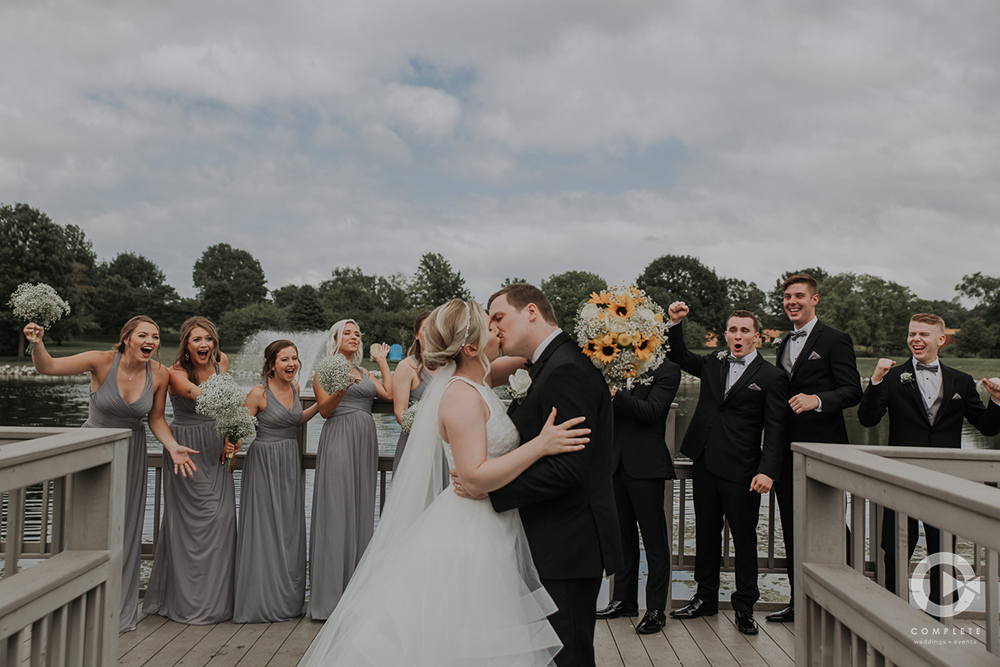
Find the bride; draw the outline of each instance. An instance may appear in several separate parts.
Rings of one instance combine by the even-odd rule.
[[[583,421],[582,416],[554,425],[555,410],[539,436],[518,448],[519,436],[500,401],[487,384],[504,372],[489,363],[499,355],[499,342],[482,307],[474,301],[453,300],[433,311],[426,321],[424,361],[429,370],[439,369],[422,399],[404,454],[407,461],[395,478],[376,532],[340,602],[299,665],[400,666],[550,665],[562,645],[545,617],[555,611],[554,604],[538,580],[517,510],[496,514],[487,499],[473,500],[459,497],[449,488],[441,491],[441,471],[445,456],[450,467],[457,469],[458,481],[471,495],[481,495],[504,485],[541,457],[580,450],[588,440],[589,428],[572,429]]]

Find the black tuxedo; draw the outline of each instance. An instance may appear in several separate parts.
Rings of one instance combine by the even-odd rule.
[[[557,409],[557,422],[585,415],[590,441],[582,451],[541,458],[509,484],[489,494],[496,512],[518,508],[534,561],[542,581],[560,610],[549,619],[565,646],[556,659],[559,665],[593,665],[593,639],[596,605],[602,574],[616,572],[622,559],[612,482],[613,419],[610,392],[601,374],[565,331],[559,333],[530,368],[531,385],[523,401],[513,401],[508,412],[524,443],[538,436],[553,407]]]
[[[722,550],[721,539],[724,517],[728,518],[736,552],[736,591],[731,598],[734,610],[751,612],[759,596],[757,584],[757,526],[759,515],[760,494],[749,490],[752,478],[760,472],[775,480],[779,478],[786,439],[786,416],[789,384],[787,375],[757,354],[727,394],[725,388],[730,362],[718,359],[723,350],[700,357],[686,349],[681,324],[670,327],[668,335],[670,346],[669,358],[687,372],[701,378],[699,401],[682,443],[681,452],[693,460],[694,496],[696,520],[696,555],[695,578],[698,583],[697,596],[710,605],[717,605]]]
[[[888,411],[889,417],[888,446],[960,448],[963,423],[965,419],[987,437],[1000,433],[1000,406],[991,400],[984,406],[977,391],[976,384],[970,375],[939,363],[941,378],[941,401],[932,423],[929,418],[915,376],[912,356],[905,364],[891,368],[878,385],[869,384],[858,408],[859,421],[866,427],[876,426]],[[882,546],[885,551],[886,586],[895,592],[895,512],[886,509],[883,515]],[[924,524],[929,554],[940,552],[940,530]],[[908,556],[912,556],[918,537],[917,520],[911,517],[908,522]],[[931,577],[931,600],[938,601],[940,596],[936,593],[939,583],[937,577]],[[905,372],[913,376],[912,381],[904,383],[901,378]]]
[[[650,384],[634,383],[631,389],[622,389],[613,397],[614,427],[613,482],[623,549],[623,566],[614,576],[614,599],[634,606],[638,600],[639,533],[640,529],[648,565],[646,588],[646,607],[664,611],[670,582],[670,550],[664,505],[665,479],[675,477],[673,462],[665,444],[666,419],[680,382],[680,367],[665,359],[662,364],[649,373]]]
[[[788,570],[789,584],[794,601],[794,525],[793,484],[791,442],[849,443],[842,410],[858,405],[861,399],[862,393],[852,338],[848,334],[816,321],[793,367],[789,370],[784,361],[785,351],[790,339],[787,335],[777,350],[776,365],[790,375],[789,397],[802,393],[819,396],[822,412],[809,411],[797,415],[786,405],[787,425],[787,440],[780,479],[776,485],[775,492],[779,506]]]

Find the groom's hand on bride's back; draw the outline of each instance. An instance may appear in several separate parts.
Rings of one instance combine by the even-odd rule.
[[[449,469],[450,476],[454,492],[460,497],[470,499],[480,499],[488,497],[488,493],[484,493],[479,495],[474,495],[468,492],[461,484],[459,480],[457,470],[455,469]]]

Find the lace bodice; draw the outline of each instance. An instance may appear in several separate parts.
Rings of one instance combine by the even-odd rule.
[[[520,437],[516,427],[507,415],[504,405],[497,395],[487,386],[480,384],[476,384],[460,376],[452,378],[449,382],[462,381],[477,389],[489,408],[490,414],[486,424],[487,442],[487,459],[494,459],[511,451],[519,445]],[[444,442],[444,449],[448,462],[449,468],[455,468],[454,459],[449,442]]]

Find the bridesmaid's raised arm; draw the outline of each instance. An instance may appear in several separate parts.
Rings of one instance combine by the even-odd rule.
[[[103,383],[104,377],[109,371],[114,358],[114,352],[90,351],[81,353],[67,357],[54,358],[48,353],[43,340],[44,328],[34,323],[30,323],[22,329],[27,339],[35,343],[35,349],[31,359],[35,369],[39,374],[54,376],[65,376],[76,375],[88,372],[98,375],[98,386]]]

